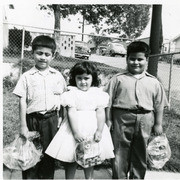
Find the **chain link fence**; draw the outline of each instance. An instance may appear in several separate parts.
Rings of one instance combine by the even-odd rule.
[[[57,50],[55,58],[51,63],[51,66],[59,70],[62,74],[66,76],[65,72],[73,66],[76,62],[84,60],[88,60],[92,54],[111,56],[115,56],[115,54],[112,54],[112,51],[106,51],[105,46],[110,42],[117,42],[121,44],[124,51],[120,55],[125,57],[126,51],[126,45],[125,41],[128,39],[119,39],[105,36],[101,36],[89,34],[62,31],[51,29],[41,28],[37,28],[29,26],[20,26],[22,25],[3,23],[4,32],[3,41],[3,62],[16,65],[16,67],[19,66],[19,74],[13,74],[14,78],[20,75],[31,67],[32,67],[34,63],[31,50],[31,44],[34,38],[39,35],[47,35],[55,38],[57,46]],[[95,62],[100,70],[101,74],[102,84],[105,84],[107,78],[109,79],[112,75],[122,70],[122,69],[115,67],[109,66],[103,63]],[[106,79],[103,77],[107,77]]]
[[[180,80],[179,82],[180,76],[180,52],[173,52],[175,53],[170,53],[164,54],[154,55],[149,58],[158,58],[158,77],[159,79],[162,83],[166,91],[168,99],[169,105],[170,103],[170,108],[174,110],[179,114],[180,114]]]
[[[99,56],[116,56],[115,52],[108,49],[107,44],[110,42],[117,42],[123,45],[124,50],[127,46],[127,42],[131,42],[131,40],[125,39],[120,39],[89,34],[79,33],[60,31],[55,31],[52,29],[37,28],[28,26],[23,26],[11,24],[3,23],[3,60],[5,68],[4,77],[8,75],[9,69],[11,69],[10,77],[17,78],[24,72],[30,68],[34,65],[31,49],[31,43],[34,38],[39,35],[48,35],[55,38],[57,45],[57,51],[55,59],[52,62],[51,66],[59,70],[64,76],[67,80],[67,72],[76,62],[84,60],[88,60],[92,54],[97,54],[96,59]],[[180,114],[180,72],[179,74],[180,66],[180,52],[175,53],[154,55],[150,58],[158,58],[158,77],[164,86],[167,94],[168,100],[171,106],[174,110]],[[101,85],[105,85],[112,76],[112,75],[117,73],[123,71],[123,69],[107,65],[106,63],[95,62],[100,70]],[[124,57],[126,52],[122,52],[117,55]],[[57,34],[61,34],[58,37]],[[83,44],[83,47],[80,45]]]

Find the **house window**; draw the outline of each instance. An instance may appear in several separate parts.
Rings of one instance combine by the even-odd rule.
[[[14,6],[15,5],[10,4],[9,7],[9,9],[15,9]]]

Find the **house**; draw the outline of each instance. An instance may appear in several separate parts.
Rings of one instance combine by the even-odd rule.
[[[174,51],[172,52],[180,52],[180,34],[178,35],[174,38],[171,40],[171,43],[174,47]],[[175,55],[174,56],[175,59],[180,58],[180,53]]]
[[[5,7],[3,7],[3,23],[4,21],[3,28],[3,48],[9,47],[8,46],[8,39],[9,33],[7,21],[7,17],[5,9]]]
[[[180,33],[179,35],[172,39],[171,42],[174,43],[175,47],[174,52],[180,52]]]
[[[161,48],[161,53],[167,53],[178,52],[176,51],[175,42],[171,40],[165,38],[164,40],[163,38],[162,50]],[[150,37],[145,37],[147,38],[140,38],[136,40],[142,41],[148,44],[149,46],[150,41]],[[179,46],[178,44],[179,48],[179,52],[180,50],[180,35],[179,38]]]

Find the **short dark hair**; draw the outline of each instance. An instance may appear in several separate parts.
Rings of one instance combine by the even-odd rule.
[[[100,83],[98,76],[99,71],[97,67],[94,63],[85,61],[77,63],[71,68],[70,73],[69,85],[74,86],[76,86],[76,82],[75,79],[76,75],[81,75],[85,73],[89,75],[90,73],[92,76],[92,83],[91,87],[92,86],[98,87]]]
[[[134,53],[141,52],[145,53],[145,56],[146,58],[149,57],[150,51],[149,45],[142,41],[135,41],[131,43],[130,43],[128,47],[127,48],[127,57],[131,54],[129,53]]]
[[[37,49],[37,47],[46,47],[52,49],[52,53],[54,54],[56,49],[56,44],[54,39],[49,36],[44,35],[40,35],[40,36],[35,37],[32,43],[32,51],[35,52],[33,51]]]

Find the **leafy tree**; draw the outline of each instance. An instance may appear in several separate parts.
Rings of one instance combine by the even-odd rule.
[[[97,46],[101,44],[102,46],[104,44],[105,45],[112,40],[110,39],[112,38],[106,37],[106,36],[102,34],[102,36],[96,36],[94,35],[96,34],[92,33],[91,32],[92,36],[90,36],[94,43],[95,43],[96,47],[99,47]]]
[[[59,30],[61,29],[60,24],[60,22],[61,18],[65,18],[71,14],[76,14],[78,12],[78,8],[77,10],[76,5],[67,5],[59,4],[55,4],[43,5],[41,4],[39,5],[41,10],[49,10],[53,11],[55,20],[54,27],[54,29]]]
[[[57,46],[57,52],[61,51],[60,50],[60,44],[57,42],[60,42],[60,31],[57,31],[61,29],[61,27],[60,22],[61,18],[65,18],[69,15],[72,14],[76,14],[78,12],[78,8],[77,10],[76,5],[69,5],[57,4],[53,4],[51,5],[39,5],[41,10],[49,10],[53,11],[55,20],[54,27],[55,31],[54,32],[54,36],[56,40]]]
[[[125,38],[132,39],[139,37],[142,33],[143,31],[146,27],[149,21],[150,10],[151,6],[149,5],[108,5],[107,8],[109,12],[109,16],[107,18],[106,22],[110,27],[108,28],[108,32],[113,33],[118,33],[122,35],[120,36]]]
[[[50,5],[46,5],[48,6],[40,5],[42,10],[43,9],[47,9],[48,8],[54,11],[55,23],[54,29],[60,30],[60,19],[62,18],[66,18],[68,15],[80,13],[88,24],[92,24],[93,25],[95,29],[97,34],[100,34],[100,32],[104,33],[102,32],[115,33],[119,33],[121,38],[133,39],[138,37],[140,36],[147,25],[149,21],[149,16],[150,12],[149,11],[151,6],[149,5],[124,5],[116,4],[112,5],[106,4],[77,5],[67,5],[58,4],[54,4]],[[103,38],[99,38],[95,37],[92,39],[95,39],[98,45]],[[103,30],[102,22],[108,25],[108,28],[104,29]],[[56,31],[55,34],[56,39],[58,39],[60,34],[60,33]]]
[[[60,29],[60,19],[61,17],[65,18],[69,15],[71,14],[75,14],[79,12],[89,24],[93,24],[96,30],[96,32],[100,32],[101,28],[102,30],[101,24],[102,20],[110,27],[104,30],[106,30],[110,33],[117,33],[121,34],[121,36],[129,38],[135,38],[139,37],[147,25],[149,21],[150,10],[151,6],[149,5],[130,5],[124,4],[126,5],[117,4],[111,5],[105,4],[77,5],[64,5],[54,4],[52,5],[46,5],[48,6],[41,5],[41,8],[49,8],[53,10],[55,18],[55,29]]]
[[[81,5],[75,6],[89,24],[93,24],[95,28],[97,33],[99,33],[102,28],[104,33],[104,31],[106,31],[110,33],[118,33],[120,34],[122,38],[126,38],[131,39],[139,37],[142,33],[143,31],[146,27],[149,21],[150,10],[151,6],[149,5],[121,5],[117,4],[113,5],[106,5],[108,4],[100,5],[93,4],[91,5]],[[109,26],[107,29],[103,29],[101,25],[102,21],[103,20],[105,21],[103,22]]]
[[[89,22],[89,24],[93,24],[97,34],[98,34],[102,33],[103,37],[100,37],[92,36],[93,41],[98,45],[110,39],[106,37],[105,38],[104,32],[113,33],[118,33],[120,34],[119,38],[133,39],[139,37],[142,33],[143,31],[146,27],[149,21],[150,10],[151,6],[149,5],[120,5],[116,4],[114,5],[110,5],[104,4],[106,5],[82,5],[78,6],[79,10],[80,13],[84,16],[85,20]],[[102,21],[109,26],[108,27],[107,29],[103,29],[102,22]]]

